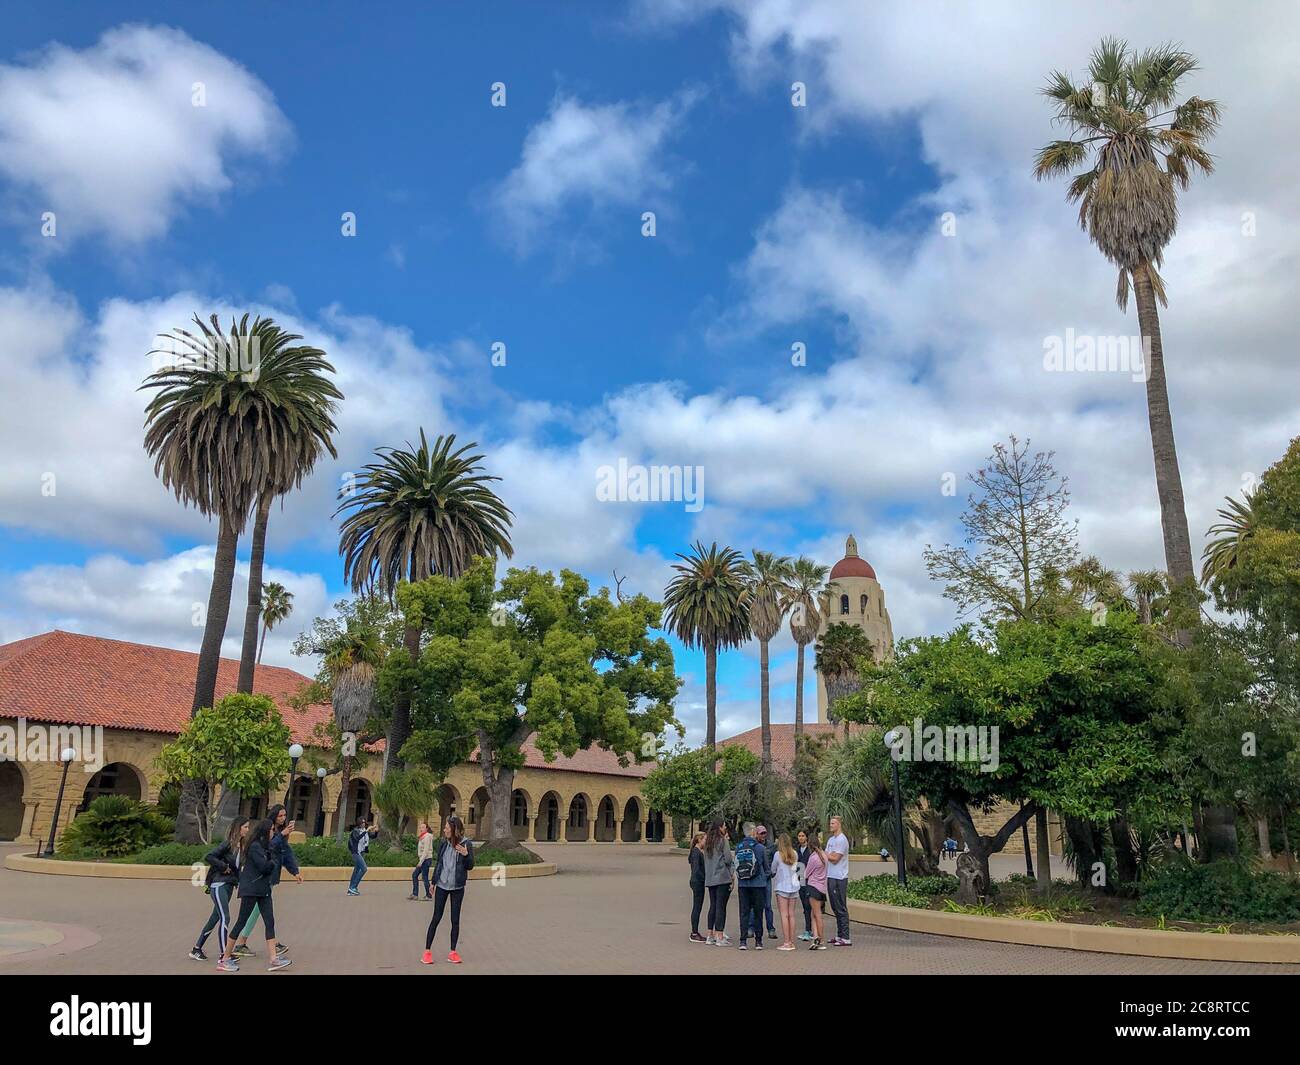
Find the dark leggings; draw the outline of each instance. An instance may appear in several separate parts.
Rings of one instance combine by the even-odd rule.
[[[275,936],[275,923],[271,895],[260,897],[240,897],[240,907],[234,927],[242,929],[249,920],[255,908],[259,909],[264,925],[265,934],[267,941],[273,940]]]
[[[196,947],[200,950],[215,927],[218,931],[218,942],[221,953],[225,952],[230,925],[229,902],[235,886],[229,883],[216,883],[211,886],[211,895],[213,903],[212,911],[196,942]]]
[[[707,921],[709,931],[723,932],[725,928],[727,907],[732,885],[728,883],[710,886],[708,890],[710,898]]]
[[[444,912],[444,908],[449,896],[451,900],[451,933],[450,944],[452,952],[456,950],[459,934],[460,913],[464,894],[464,889],[448,891],[440,887],[435,887],[435,902],[434,911],[426,935],[426,950],[431,949],[434,937]]]
[[[691,914],[691,926],[692,934],[699,935],[698,926],[705,895],[705,886],[701,883],[692,883],[691,887],[693,895],[693,900]]]
[[[806,934],[811,934],[812,930],[812,906],[807,891],[807,887],[800,887],[799,892],[799,898],[802,906],[804,918],[805,930]]]

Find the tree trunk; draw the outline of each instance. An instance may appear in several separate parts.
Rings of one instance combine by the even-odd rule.
[[[213,837],[219,840],[223,838],[234,820],[238,815],[242,797],[239,789],[226,786],[223,781],[221,795],[213,826]]]
[[[1077,879],[1081,885],[1092,886],[1092,877],[1096,864],[1102,860],[1101,841],[1092,823],[1077,817],[1067,816],[1063,819],[1066,834],[1070,842],[1074,857],[1074,867]],[[1111,888],[1108,877],[1104,884],[1099,885],[1109,892]]]
[[[536,855],[514,837],[511,824],[514,769],[498,765],[495,751],[486,733],[479,730],[479,759],[484,787],[488,794],[491,807],[491,815],[488,839],[483,842],[486,846],[503,851],[524,851]],[[590,839],[594,839],[597,810],[588,810]],[[521,729],[511,741],[521,744],[527,737],[529,731]]]
[[[1267,816],[1260,816],[1256,820],[1260,857],[1265,860],[1271,860],[1272,856],[1269,829],[1269,824]]]
[[[716,749],[716,707],[717,687],[716,682],[717,660],[717,647],[709,643],[705,648],[706,684],[706,745],[711,749]],[[716,773],[716,763],[712,763],[712,769]]]
[[[253,693],[255,668],[258,657],[258,637],[261,624],[262,594],[266,531],[272,499],[270,493],[263,493],[259,499],[252,533],[247,601],[242,641],[241,656],[237,690],[242,693]]]
[[[1200,850],[1203,862],[1211,862],[1236,857],[1238,853],[1238,847],[1235,812],[1232,806],[1206,806],[1201,809],[1201,822],[1203,826],[1203,835],[1200,839]]]
[[[1051,860],[1047,810],[1039,807],[1034,814],[1037,871],[1036,882],[1038,890],[1045,893],[1051,890],[1052,882]]]
[[[199,656],[191,718],[201,709],[213,706],[222,644],[229,614],[238,534],[236,526],[225,517],[220,517],[213,575]],[[176,842],[191,844],[200,842],[199,807],[206,802],[210,788],[207,781],[183,781],[176,825]]]
[[[347,812],[346,808],[351,777],[352,756],[344,754],[341,781],[341,788],[337,807],[335,836],[340,842],[346,838],[347,826]]]
[[[772,765],[769,674],[769,642],[763,639],[760,643],[760,712],[761,734],[761,757],[763,770],[770,770]]]
[[[1035,877],[1032,855],[1032,851],[1028,829],[1028,824],[1027,822],[1021,826],[1022,838],[1022,845],[1024,853],[1026,868],[1026,875],[1031,879]],[[1023,808],[1023,802],[1021,802],[1019,807]]]
[[[1132,271],[1141,334],[1146,346],[1146,393],[1167,570],[1173,584],[1194,581],[1193,561],[1167,388],[1158,311],[1147,264],[1142,264]]]
[[[256,662],[260,665],[266,638],[269,631],[269,625],[263,622],[261,629],[261,635]]]
[[[395,696],[393,713],[387,737],[385,756],[385,773],[401,767],[400,750],[411,736],[411,725],[410,714],[411,692],[404,689]],[[404,645],[413,662],[418,662],[420,651],[421,628],[409,625],[405,628]]]
[[[1116,861],[1116,874],[1120,883],[1133,884],[1137,882],[1139,875],[1136,855],[1133,848],[1131,830],[1126,817],[1122,815],[1112,821],[1110,826]]]
[[[992,884],[989,859],[992,854],[1000,852],[1012,834],[1024,825],[1028,817],[1035,815],[1038,809],[1034,802],[1022,807],[992,836],[983,836],[978,833],[966,804],[949,799],[948,807],[953,816],[962,837],[973,857],[979,864],[987,891]]]
[[[805,652],[805,647],[804,643],[797,643],[797,668],[795,698],[795,714],[794,733],[796,737],[803,733],[804,666]]]

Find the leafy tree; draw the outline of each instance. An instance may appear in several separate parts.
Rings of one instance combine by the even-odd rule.
[[[404,833],[407,824],[411,819],[425,816],[435,806],[437,783],[429,770],[421,766],[388,771],[374,789],[373,800],[399,840]]]
[[[662,752],[657,756],[658,764],[643,781],[641,791],[650,807],[703,823],[722,816],[722,797],[731,792],[739,779],[754,773],[761,767],[761,760],[748,749],[734,743],[715,750],[705,746],[689,751],[680,742],[671,752]]]
[[[815,645],[815,668],[821,675],[826,688],[828,714],[833,723],[841,719],[836,708],[839,700],[856,692],[861,688],[864,680],[874,672],[873,648],[870,640],[858,626],[845,623],[832,623]]]
[[[523,744],[530,739],[547,760],[595,745],[615,753],[622,763],[654,757],[664,728],[676,724],[671,707],[680,685],[667,641],[649,633],[660,624],[661,607],[641,594],[615,603],[605,587],[592,595],[587,581],[577,573],[511,569],[495,592],[492,562],[478,559],[461,578],[434,577],[398,589],[405,614],[418,614],[430,638],[414,668],[413,733],[401,756],[426,766],[438,776],[477,745],[477,756],[492,809],[490,844],[507,850],[519,848],[510,828],[510,803],[515,771],[524,764]],[[409,668],[402,656],[395,656],[397,668]]]
[[[169,778],[186,780],[221,780],[244,793],[263,794],[279,783],[290,770],[288,750],[290,732],[273,700],[266,696],[235,692],[194,715],[175,740],[163,747],[157,759],[158,766]],[[202,842],[210,841],[218,810],[206,802],[199,811]]]
[[[1193,170],[1210,173],[1214,164],[1205,146],[1218,127],[1219,107],[1214,101],[1192,96],[1178,103],[1181,82],[1199,67],[1194,56],[1169,44],[1137,52],[1121,40],[1106,37],[1092,54],[1086,84],[1078,85],[1063,72],[1054,71],[1042,93],[1056,103],[1055,121],[1069,128],[1069,138],[1052,141],[1038,152],[1033,172],[1038,179],[1078,172],[1069,185],[1067,199],[1080,204],[1079,221],[1101,253],[1118,268],[1117,304],[1125,310],[1131,281],[1137,302],[1139,325],[1146,345],[1146,392],[1167,569],[1175,585],[1193,582],[1192,555],[1168,397],[1157,301],[1165,303],[1165,286],[1157,271],[1177,224],[1177,187],[1187,188]]]

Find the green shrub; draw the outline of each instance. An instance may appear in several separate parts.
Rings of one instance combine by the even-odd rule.
[[[1174,920],[1216,923],[1227,921],[1282,923],[1300,920],[1300,882],[1294,877],[1273,871],[1255,871],[1242,861],[1222,861],[1203,865],[1179,861],[1162,866],[1141,884],[1136,910],[1140,914]]]
[[[206,854],[211,848],[202,844],[184,844],[173,842],[167,842],[144,848],[143,850],[117,860],[126,864],[189,866],[203,861]]]
[[[119,795],[106,795],[95,799],[86,810],[67,827],[59,844],[59,852],[63,855],[90,858],[115,858],[136,852],[164,841],[174,833],[174,822],[141,802]]]
[[[913,908],[929,908],[931,900],[928,896],[913,890],[903,888],[894,877],[881,875],[867,877],[849,882],[847,889],[848,897],[862,901]]]
[[[908,876],[908,888],[918,894],[929,896],[945,895],[955,893],[960,885],[957,876],[945,873],[940,873],[935,875],[913,876]]]

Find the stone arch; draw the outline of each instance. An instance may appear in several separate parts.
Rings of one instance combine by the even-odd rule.
[[[559,795],[553,789],[543,795],[537,808],[536,842],[557,842],[561,839],[564,828],[564,814]]]
[[[631,796],[626,802],[621,820],[619,831],[619,837],[622,842],[628,843],[642,841],[642,823],[644,819],[641,800],[636,796]]]
[[[860,613],[864,615],[867,613],[869,602],[869,596],[865,593],[860,596]]]
[[[7,841],[16,840],[22,831],[25,809],[24,803],[27,781],[27,775],[19,762],[11,760],[0,761],[0,840]]]
[[[515,788],[511,795],[511,814],[510,819],[512,835],[518,841],[527,841],[529,834],[529,820],[533,814],[534,808],[531,797],[525,789]]]
[[[667,837],[665,815],[661,810],[649,809],[647,816],[646,842],[659,843],[665,842]]]
[[[448,818],[453,814],[461,815],[461,797],[459,791],[449,783],[444,783],[438,787],[435,794],[436,808],[436,831],[440,839]]]
[[[596,814],[592,828],[592,834],[589,838],[596,842],[615,842],[618,835],[618,819],[619,805],[615,797],[611,794],[606,794],[600,800],[596,808]]]
[[[569,842],[584,842],[591,839],[593,808],[590,798],[584,793],[579,792],[572,796],[568,805],[564,830],[564,839]]]
[[[840,615],[846,615],[850,614],[849,596],[846,594],[840,594]]]
[[[359,818],[364,816],[369,820],[372,816],[372,809],[373,783],[363,776],[353,776],[350,781],[344,812],[345,819],[344,828],[350,830],[356,823]]]
[[[471,795],[466,813],[463,817],[466,833],[470,839],[483,840],[489,838],[491,825],[491,800],[485,787],[479,787]]]
[[[85,786],[81,800],[76,809],[77,814],[84,812],[95,799],[104,795],[121,795],[137,800],[143,800],[148,792],[147,777],[139,768],[127,762],[113,762],[105,765],[90,777]]]

